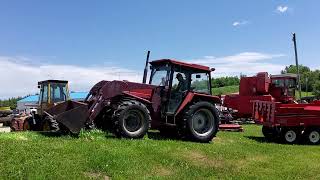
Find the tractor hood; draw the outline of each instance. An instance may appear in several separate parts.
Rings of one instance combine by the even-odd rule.
[[[151,100],[152,93],[153,91],[157,86],[146,84],[133,82],[125,81],[119,81],[116,80],[112,81],[101,81],[91,88],[89,95],[90,93],[92,96],[101,95],[104,99],[108,99],[114,97],[118,95],[125,94],[139,98],[149,101]]]

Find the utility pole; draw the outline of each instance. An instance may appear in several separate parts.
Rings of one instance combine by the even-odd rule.
[[[301,93],[301,78],[299,68],[298,58],[297,51],[296,39],[296,35],[294,32],[293,34],[294,49],[295,53],[295,59],[297,71],[298,80],[299,94],[299,100],[301,101],[302,96]]]
[[[306,82],[305,80],[306,84],[306,96],[308,96],[308,77],[306,77]]]

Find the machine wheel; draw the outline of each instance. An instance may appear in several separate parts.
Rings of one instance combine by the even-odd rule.
[[[45,131],[51,131],[55,132],[60,130],[60,128],[58,122],[52,117],[46,116],[44,119],[43,125],[42,126],[42,130]]]
[[[301,134],[302,133],[298,130],[296,129],[292,129],[286,128],[284,129],[283,129],[281,134],[282,140],[286,143],[293,144],[298,142],[300,138]]]
[[[31,130],[30,121],[29,123],[29,118],[28,118],[24,120],[23,126],[23,130],[26,131],[30,131]]]
[[[270,127],[264,126],[262,128],[262,132],[267,141],[272,141],[276,139],[277,137],[277,133],[275,129]]]
[[[316,128],[312,128],[314,129],[307,130],[305,133],[306,137],[308,143],[313,144],[320,144],[320,129]]]
[[[119,104],[117,109],[114,112],[113,118],[114,130],[113,130],[116,136],[128,138],[142,138],[147,132],[149,128],[151,120],[150,113],[146,106],[143,104],[137,101],[133,100],[126,100],[128,101],[123,101]]]
[[[182,127],[180,127],[182,134],[182,136],[194,141],[203,142],[210,142],[212,139],[216,134],[218,130],[219,119],[219,115],[214,105],[213,104],[208,102],[203,101],[201,102],[197,102],[193,104],[187,108],[184,114]]]

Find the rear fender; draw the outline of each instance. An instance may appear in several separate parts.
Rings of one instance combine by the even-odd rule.
[[[176,115],[182,114],[181,113],[185,108],[188,104],[192,102],[201,100],[202,101],[207,101],[213,104],[221,104],[221,102],[220,98],[216,96],[212,96],[210,95],[197,93],[191,92],[189,92],[183,101],[180,105],[176,113]]]

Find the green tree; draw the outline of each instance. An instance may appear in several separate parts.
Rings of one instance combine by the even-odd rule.
[[[299,65],[299,69],[301,76],[301,87],[302,91],[305,91],[312,92],[314,87],[313,85],[317,82],[316,81],[320,80],[320,71],[318,70],[313,71],[308,67],[303,65]],[[282,74],[288,73],[292,73],[296,74],[297,70],[295,65],[289,65],[291,66],[286,66],[284,70],[281,71]]]
[[[11,109],[15,109],[17,106],[17,101],[21,100],[23,98],[21,97],[17,97],[15,98],[11,98],[4,100],[0,100],[0,106],[7,106],[11,108]]]
[[[318,80],[318,82],[317,80],[313,86],[313,93],[319,100],[320,96],[320,80]]]
[[[228,76],[226,77],[212,78],[211,82],[213,87],[217,88],[218,87],[232,86],[239,85],[240,81],[239,77],[235,76],[228,77]]]

